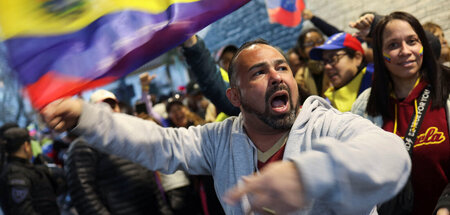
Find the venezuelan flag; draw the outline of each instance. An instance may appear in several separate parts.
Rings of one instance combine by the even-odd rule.
[[[0,39],[7,47],[10,65],[17,73],[34,107],[41,108],[52,101],[64,97],[74,95],[82,91],[100,86],[112,82],[125,75],[170,49],[176,46],[209,24],[246,4],[250,0],[229,0],[225,1],[209,0],[0,0]]]
[[[301,23],[302,19],[302,13],[305,7],[304,0],[266,0],[267,10],[268,8],[269,19],[271,23],[278,23],[285,26],[290,27],[295,27]]]
[[[391,61],[391,56],[389,54],[385,53],[383,53],[383,56],[386,62],[390,63]]]

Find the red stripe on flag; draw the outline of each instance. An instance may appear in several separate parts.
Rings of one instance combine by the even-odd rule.
[[[69,96],[75,95],[82,90],[90,89],[94,88],[99,87],[117,80],[118,77],[107,77],[95,80],[90,80],[77,77],[62,75],[54,71],[50,71],[44,75],[36,82],[30,85],[28,85],[25,89],[32,102],[33,106],[38,109],[41,109],[54,100]]]
[[[284,26],[289,27],[295,27],[301,23],[302,19],[302,13],[305,7],[303,0],[297,0],[296,2],[296,6],[297,10],[293,12],[283,9],[281,6],[273,9],[268,9],[269,19],[271,23],[278,23]]]

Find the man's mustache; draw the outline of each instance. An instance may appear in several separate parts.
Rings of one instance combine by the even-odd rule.
[[[275,93],[282,90],[286,90],[288,93],[288,100],[290,97],[291,92],[289,87],[284,83],[283,83],[272,87],[266,91],[266,97],[265,95],[266,102],[268,102],[270,97]]]

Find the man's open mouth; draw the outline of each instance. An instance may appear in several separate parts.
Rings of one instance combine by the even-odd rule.
[[[283,113],[287,111],[289,106],[288,105],[289,101],[288,92],[285,90],[275,92],[270,98],[269,101],[270,101],[271,109],[276,112]]]

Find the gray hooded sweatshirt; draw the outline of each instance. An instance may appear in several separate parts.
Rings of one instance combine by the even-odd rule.
[[[294,214],[368,214],[375,213],[374,206],[393,197],[404,185],[410,173],[411,163],[402,141],[397,135],[384,131],[367,120],[351,113],[342,113],[333,108],[322,98],[312,95],[304,103],[289,133],[283,159],[293,161],[298,169],[309,205]],[[237,117],[231,117],[222,122],[212,123],[201,126],[192,126],[188,128],[163,128],[152,122],[123,114],[113,113],[107,108],[85,103],[78,124],[73,131],[83,135],[90,144],[103,151],[123,157],[140,164],[152,170],[157,170],[168,174],[180,169],[190,174],[212,175],[217,194],[226,214],[244,214],[249,206],[246,196],[239,204],[233,206],[227,205],[222,198],[226,191],[237,184],[242,176],[253,174],[257,169],[257,149],[244,131],[242,113]]]

